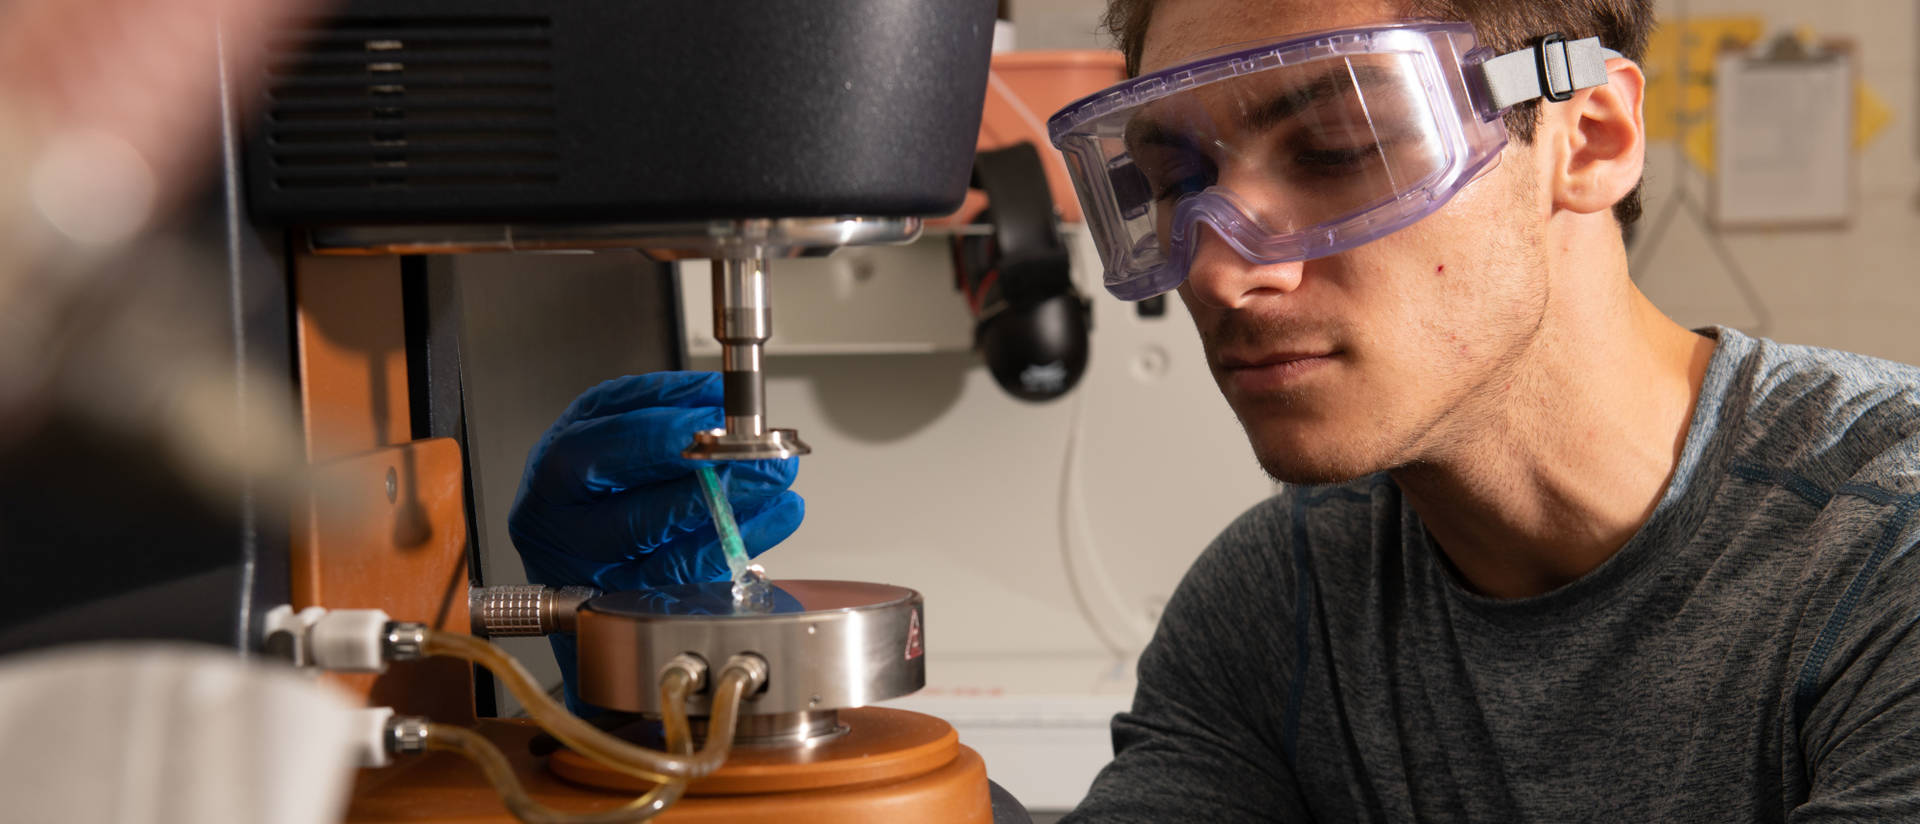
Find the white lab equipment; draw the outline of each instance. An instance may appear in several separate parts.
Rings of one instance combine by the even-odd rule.
[[[9,657],[0,667],[0,817],[16,824],[329,824],[341,820],[354,771],[353,734],[356,710],[339,692],[310,673],[235,656],[231,650],[176,642],[87,644]]]

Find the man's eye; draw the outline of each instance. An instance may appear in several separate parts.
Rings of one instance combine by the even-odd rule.
[[[1208,175],[1186,175],[1177,181],[1165,182],[1154,182],[1154,200],[1175,200],[1193,192],[1201,192],[1214,183],[1208,180]]]
[[[1213,184],[1213,175],[1210,170],[1190,168],[1182,168],[1165,175],[1159,176],[1152,180],[1154,201],[1164,201],[1176,199],[1187,194],[1202,191]]]
[[[1358,172],[1381,154],[1381,146],[1369,143],[1360,145],[1334,148],[1313,148],[1300,150],[1294,155],[1293,162],[1296,167],[1311,175],[1334,176]]]

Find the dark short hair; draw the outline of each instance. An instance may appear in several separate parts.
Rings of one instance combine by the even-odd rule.
[[[1597,36],[1604,45],[1639,63],[1655,24],[1651,0],[1397,0],[1406,18],[1463,21],[1472,25],[1480,42],[1502,54],[1532,46],[1548,34],[1559,33],[1571,40]],[[1145,35],[1157,0],[1109,0],[1104,25],[1124,53],[1129,77],[1138,74]],[[1511,136],[1524,144],[1533,141],[1540,114],[1539,100],[1518,104],[1505,114],[1505,124]],[[1638,220],[1643,212],[1639,185],[1612,207],[1617,221],[1623,228]]]

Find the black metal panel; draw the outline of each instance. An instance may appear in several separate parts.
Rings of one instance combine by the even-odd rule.
[[[674,0],[363,0],[349,3],[330,21],[276,41],[264,89],[263,114],[247,158],[252,208],[262,218],[291,223],[514,221],[635,221],[851,215],[902,216],[950,213],[964,195],[983,98],[994,11],[992,0]]]
[[[280,53],[267,67],[263,153],[267,163],[262,183],[277,192],[323,191],[361,193],[374,190],[444,192],[509,190],[524,186],[551,186],[559,180],[552,27],[546,16],[459,16],[416,18],[350,14],[327,25],[273,43]]]

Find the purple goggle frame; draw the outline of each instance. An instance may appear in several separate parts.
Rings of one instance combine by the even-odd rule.
[[[1606,82],[1605,59],[1619,56],[1601,47],[1595,38],[1569,42],[1554,34],[1534,48],[1499,56],[1479,46],[1469,23],[1414,22],[1366,28],[1322,32],[1222,50],[1206,57],[1118,84],[1068,105],[1048,121],[1051,141],[1062,151],[1105,267],[1105,288],[1123,300],[1139,300],[1175,289],[1185,280],[1204,223],[1246,260],[1259,265],[1309,259],[1340,253],[1402,229],[1436,211],[1492,164],[1508,140],[1499,114],[1516,103],[1535,98],[1566,100],[1574,90]],[[1380,57],[1391,59],[1400,87],[1417,90],[1427,103],[1420,126],[1435,162],[1416,179],[1394,180],[1390,192],[1306,226],[1283,232],[1270,231],[1242,199],[1222,185],[1178,196],[1170,221],[1163,221],[1138,179],[1141,175],[1123,144],[1129,122],[1148,105],[1206,86],[1280,68],[1325,61],[1354,61]]]

